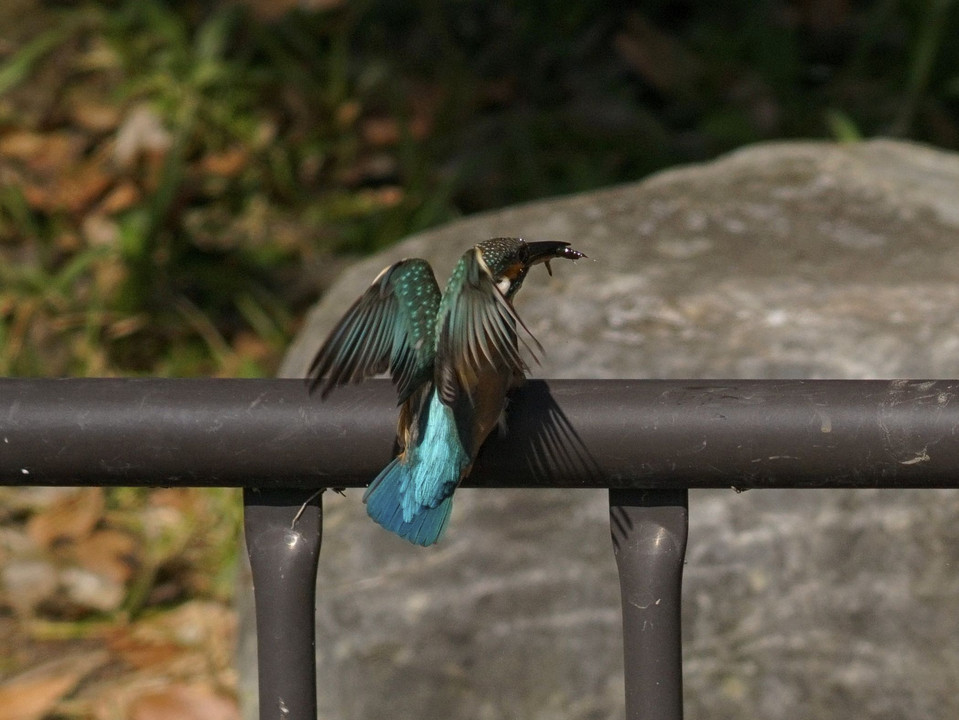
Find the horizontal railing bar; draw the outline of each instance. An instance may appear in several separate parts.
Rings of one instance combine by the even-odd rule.
[[[959,487],[959,381],[715,380],[559,381],[531,381],[515,393],[509,405],[509,432],[488,441],[465,485],[492,487],[612,487],[616,488],[753,487]],[[336,390],[326,402],[308,395],[302,380],[65,379],[61,380],[1,379],[0,384],[0,485],[148,485],[308,487],[365,485],[393,455],[397,412],[391,386],[384,380]]]

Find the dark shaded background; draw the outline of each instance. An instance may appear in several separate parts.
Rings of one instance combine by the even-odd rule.
[[[410,233],[479,210],[636,179],[658,169],[708,158],[748,143],[777,138],[902,136],[953,149],[959,142],[959,20],[951,2],[673,2],[629,3],[409,2],[320,0],[226,3],[137,1],[60,3],[11,0],[0,11],[0,250],[5,258],[0,326],[8,339],[0,371],[24,374],[269,374],[311,302],[348,257],[385,246]],[[42,296],[28,316],[16,308],[23,293]]]

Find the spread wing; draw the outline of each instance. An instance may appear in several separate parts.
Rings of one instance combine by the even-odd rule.
[[[522,335],[518,336],[517,327],[521,329],[539,352],[541,347],[498,288],[481,258],[480,251],[474,248],[466,253],[457,265],[450,279],[439,311],[437,351],[435,361],[439,370],[437,380],[440,397],[444,404],[452,406],[459,393],[473,386],[480,371],[485,367],[494,366],[520,376],[527,369],[519,353],[520,340],[536,360],[536,351]]]
[[[432,379],[435,333],[435,321],[440,301],[440,291],[430,265],[424,259],[404,259],[383,270],[340,320],[317,353],[309,369],[308,376],[310,391],[321,388],[321,397],[326,398],[334,387],[358,382],[388,370],[397,389],[399,403],[403,403],[422,383]]]

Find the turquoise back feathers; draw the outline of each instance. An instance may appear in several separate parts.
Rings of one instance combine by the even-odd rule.
[[[404,259],[383,270],[337,323],[313,360],[307,378],[311,392],[317,388],[324,399],[335,387],[389,372],[401,409],[397,433],[401,452],[372,482],[364,497],[369,515],[379,524],[418,545],[431,545],[439,539],[449,522],[451,496],[472,465],[479,448],[504,408],[507,390],[522,380],[526,367],[520,355],[520,343],[535,356],[540,347],[513,309],[512,300],[533,264],[544,263],[550,272],[550,261],[557,258],[575,260],[585,256],[562,242],[529,243],[517,238],[497,238],[480,243],[463,254],[441,294],[430,265],[422,259]]]
[[[439,288],[430,265],[422,259],[404,259],[383,270],[376,278],[366,292],[357,299],[334,328],[312,362],[309,370],[310,390],[321,388],[321,397],[325,398],[335,386],[360,382],[365,379],[389,371],[401,404],[420,386],[431,380],[435,350],[435,321],[441,298]]]

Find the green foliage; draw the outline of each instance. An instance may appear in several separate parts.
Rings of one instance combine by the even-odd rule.
[[[95,255],[115,265],[110,288],[102,288],[91,275],[73,278],[91,287],[90,292],[37,300],[46,312],[31,310],[29,323],[22,315],[38,303],[18,304],[6,314],[4,332],[24,335],[27,324],[53,325],[57,315],[100,307],[98,319],[121,323],[124,333],[102,325],[96,330],[106,357],[47,363],[19,349],[3,369],[14,373],[114,372],[262,374],[269,371],[294,328],[281,279],[315,255],[348,246],[369,251],[396,239],[410,228],[435,222],[445,209],[401,197],[397,203],[380,193],[339,190],[334,176],[353,166],[360,156],[355,127],[336,118],[354,100],[343,33],[316,15],[293,17],[264,29],[240,8],[226,6],[195,16],[155,0],[109,6],[92,5],[65,13],[64,29],[49,32],[24,47],[0,68],[7,89],[17,86],[58,43],[103,41],[110,50],[111,100],[124,108],[147,107],[169,138],[168,146],[148,157],[141,156],[132,170],[143,199],[108,218],[113,237]],[[82,223],[55,207],[38,214],[12,185],[0,197],[0,225],[9,241],[44,249],[50,260],[21,270],[56,277],[65,258],[53,250],[65,228],[83,233]],[[263,363],[237,352],[237,339],[252,335],[268,346]],[[234,158],[230,168],[208,168],[217,157]],[[37,344],[23,340],[14,349]],[[97,216],[96,206],[83,210]]]
[[[833,110],[829,110],[826,114],[826,120],[831,132],[832,137],[839,142],[848,143],[857,142],[862,139],[862,134],[850,117],[841,111]]]
[[[88,1],[55,9],[0,62],[0,130],[21,134],[0,147],[0,246],[0,371],[19,374],[116,373],[257,375],[271,372],[317,288],[304,269],[321,268],[336,254],[369,252],[462,213],[634,179],[671,164],[708,158],[726,150],[766,138],[831,137],[845,142],[889,132],[952,147],[959,145],[959,45],[947,41],[959,28],[955,2],[940,0],[871,4],[713,3],[584,4],[362,0],[312,12],[295,9],[278,16],[256,16],[269,2],[205,4],[151,0]],[[123,162],[115,159],[120,137],[138,120],[143,137]],[[114,107],[115,119],[98,120],[92,105]]]
[[[70,28],[60,27],[42,33],[22,48],[0,68],[0,95],[7,92],[29,78],[39,62],[48,54],[61,44],[68,35]]]

